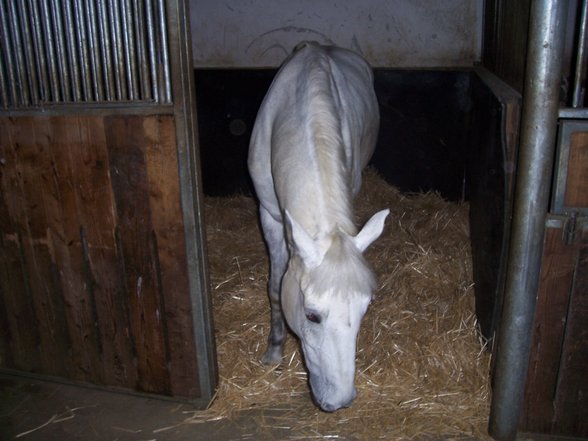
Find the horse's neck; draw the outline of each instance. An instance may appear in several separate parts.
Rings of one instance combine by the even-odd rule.
[[[344,164],[344,158],[334,158],[335,155],[343,155],[342,147],[335,151],[328,149],[322,149],[319,147],[317,151],[318,156],[322,156],[319,162],[321,189],[324,195],[323,200],[325,205],[323,208],[325,214],[326,222],[323,227],[324,233],[333,233],[340,229],[349,234],[353,234],[355,229],[352,217],[351,182],[349,172]]]
[[[286,117],[278,119],[278,138],[285,142],[280,149],[287,162],[305,161],[305,169],[283,170],[290,177],[283,182],[287,188],[296,183],[296,190],[285,188],[284,192],[292,196],[289,202],[296,201],[296,207],[288,207],[295,218],[301,217],[300,221],[311,235],[327,235],[338,230],[351,234],[355,232],[352,213],[351,198],[353,163],[354,157],[346,148],[341,132],[346,128],[338,90],[331,73],[330,61],[324,57],[317,57],[309,61],[304,75],[297,76],[304,80],[293,90],[297,111],[292,118],[290,111],[285,113]],[[297,127],[298,131],[292,133],[293,127]],[[293,213],[293,208],[299,213]]]
[[[320,187],[324,194],[325,211],[327,223],[324,227],[331,232],[341,229],[351,235],[355,229],[352,218],[352,203],[351,188],[352,158],[350,152],[347,152],[341,135],[343,122],[340,118],[341,112],[340,106],[335,97],[332,84],[328,86],[317,81],[314,88],[309,88],[312,95],[312,103],[310,116],[311,139],[310,148],[318,166],[316,171],[319,175],[317,180],[321,183]],[[330,81],[330,77],[324,74],[324,81]]]

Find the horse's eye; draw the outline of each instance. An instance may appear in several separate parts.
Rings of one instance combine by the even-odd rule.
[[[313,323],[319,324],[321,322],[321,318],[318,314],[311,312],[306,312],[306,315],[305,313],[307,320],[308,320]]]

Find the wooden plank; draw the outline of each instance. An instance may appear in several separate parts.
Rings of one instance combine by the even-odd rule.
[[[574,278],[574,285],[571,291],[565,337],[563,344],[558,375],[557,391],[554,400],[554,417],[552,433],[584,438],[588,438],[588,295],[588,221],[586,221],[586,228],[581,235]]]
[[[485,40],[483,58],[483,64],[518,91],[523,91],[527,42],[531,0],[520,0],[515,2],[502,0],[485,1]]]
[[[164,302],[162,318],[166,331],[167,355],[170,366],[170,386],[172,396],[195,397],[200,396],[190,298],[183,224],[180,203],[180,191],[174,121],[172,117],[161,116],[146,119],[144,123],[145,135],[145,160],[149,189],[149,200],[154,232],[153,243],[154,260],[159,265],[158,269],[161,298]]]
[[[22,258],[21,235],[16,224],[17,220],[23,216],[24,200],[22,185],[22,178],[17,171],[17,159],[10,127],[13,123],[7,118],[0,118],[0,157],[2,161],[0,168],[0,296],[4,309],[2,328],[7,340],[6,351],[0,362],[3,367],[28,371],[40,370],[40,363],[38,351],[32,349],[39,345],[40,339],[38,328],[34,326],[35,318],[30,291],[26,284],[24,265]]]
[[[493,339],[496,331],[499,327],[505,276],[505,265],[511,214],[512,196],[512,183],[514,179],[516,150],[520,109],[520,95],[496,77],[482,68],[477,68],[476,73],[471,82],[471,95],[474,103],[468,134],[469,149],[466,180],[467,197],[470,202],[470,233],[472,245],[473,275],[475,283],[476,313],[481,332],[486,339]]]
[[[550,432],[554,415],[553,400],[557,385],[557,374],[564,337],[569,298],[572,287],[573,275],[576,262],[577,245],[567,245],[562,241],[563,221],[560,227],[549,226],[546,228],[541,271],[533,329],[532,350],[530,357],[520,427],[523,431],[546,433]]]
[[[100,383],[101,374],[95,327],[95,319],[90,298],[83,274],[83,256],[80,238],[80,224],[78,219],[79,203],[76,197],[76,173],[83,171],[82,164],[73,163],[69,154],[71,147],[76,148],[80,145],[76,138],[76,127],[68,117],[51,116],[53,117],[36,117],[37,122],[43,121],[51,127],[46,147],[51,152],[47,168],[51,173],[51,179],[54,187],[52,203],[55,207],[47,221],[52,232],[51,243],[54,258],[59,271],[61,293],[65,306],[64,313],[70,338],[71,368],[66,378],[83,381]]]
[[[0,349],[3,366],[98,384],[131,388],[152,393],[194,398],[200,395],[187,267],[174,122],[173,117],[34,116],[2,119],[0,153],[5,163],[0,169],[0,299],[5,313],[0,315],[0,329],[9,337]]]
[[[21,236],[17,233],[7,234],[2,233],[3,238],[0,242],[0,294],[3,303],[4,313],[2,319],[6,321],[2,324],[7,340],[6,350],[9,351],[1,361],[0,366],[7,368],[33,372],[42,372],[38,348],[40,344],[39,328],[36,324],[36,318],[31,293],[26,280],[26,274],[24,267]]]
[[[22,252],[25,271],[26,286],[30,289],[32,305],[35,313],[34,323],[22,323],[21,326],[38,326],[40,339],[38,346],[30,349],[38,351],[40,359],[40,371],[48,375],[66,376],[71,365],[69,357],[69,337],[64,317],[64,305],[60,289],[59,278],[54,259],[54,252],[51,239],[53,232],[48,223],[48,217],[52,216],[54,206],[51,202],[53,188],[47,150],[51,144],[50,127],[46,118],[23,117],[13,119],[10,127],[15,155],[15,167],[21,180],[23,209],[15,220],[22,238]]]
[[[588,207],[588,132],[573,132],[570,136],[569,154],[565,193],[565,205],[569,207]]]
[[[153,393],[168,394],[170,389],[167,362],[168,358],[162,313],[162,300],[157,274],[158,262],[154,260],[153,245],[153,230],[149,194],[150,190],[146,170],[144,151],[147,141],[143,126],[145,118],[137,116],[105,117],[105,131],[108,148],[111,183],[115,199],[120,241],[124,263],[126,294],[128,301],[131,329],[134,339],[137,361],[138,378],[137,387],[141,390]]]
[[[72,289],[66,292],[72,306],[71,313],[78,329],[83,330],[78,336],[76,353],[86,375],[85,380],[100,384],[134,388],[136,381],[136,370],[133,365],[133,354],[128,315],[121,297],[126,294],[116,245],[115,228],[114,199],[110,184],[107,149],[102,117],[54,117],[54,125],[59,147],[55,152],[54,161],[59,164],[57,168],[63,197],[64,237],[68,238],[60,247],[65,266],[72,267],[64,271]],[[89,364],[94,368],[88,371]]]

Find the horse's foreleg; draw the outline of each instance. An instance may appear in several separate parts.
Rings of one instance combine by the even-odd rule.
[[[282,361],[284,343],[286,338],[286,332],[285,323],[280,302],[280,286],[279,279],[273,276],[274,271],[271,269],[270,278],[268,285],[269,296],[271,308],[271,327],[268,339],[268,347],[261,361],[265,364],[278,364]]]
[[[281,307],[280,296],[281,280],[286,268],[288,257],[288,253],[284,237],[283,227],[282,223],[273,218],[266,209],[260,207],[260,217],[265,239],[268,247],[270,260],[270,276],[268,285],[268,289],[271,308],[271,327],[268,339],[268,348],[262,359],[263,364],[277,364],[281,362],[286,335],[285,323]]]

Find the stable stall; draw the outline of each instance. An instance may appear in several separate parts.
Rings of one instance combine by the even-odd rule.
[[[2,372],[193,403],[209,410],[193,414],[192,423],[225,418],[255,408],[275,412],[301,434],[403,437],[425,435],[486,436],[487,426],[495,439],[512,439],[518,431],[588,437],[586,394],[587,192],[588,158],[583,90],[585,82],[586,2],[427,1],[253,1],[226,3],[211,1],[67,1],[61,3],[0,1],[0,367]],[[387,204],[392,212],[384,241],[368,254],[380,278],[376,301],[360,335],[357,406],[333,415],[320,413],[309,400],[300,352],[292,339],[283,369],[268,369],[258,363],[268,333],[269,307],[265,297],[267,265],[245,162],[251,130],[259,105],[280,63],[302,39],[338,45],[361,53],[373,67],[381,118],[379,141],[357,202],[358,220]],[[360,426],[346,433],[350,419]]]

